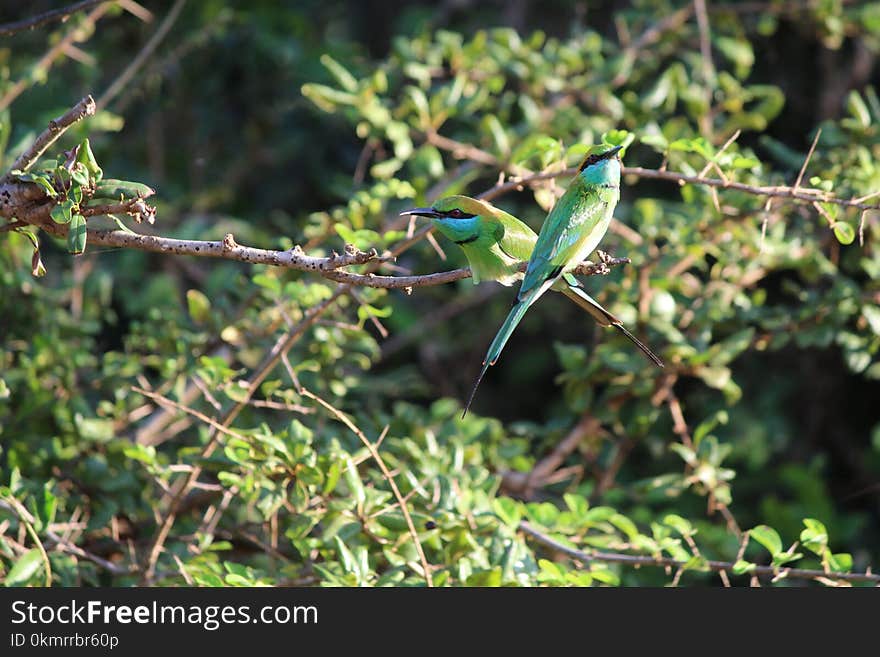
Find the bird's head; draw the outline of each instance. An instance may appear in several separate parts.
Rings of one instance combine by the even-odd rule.
[[[476,216],[491,214],[493,209],[491,205],[484,201],[461,195],[456,195],[439,199],[430,207],[410,209],[400,213],[403,216],[410,215],[426,217],[443,221],[453,221],[467,219],[471,219]]]
[[[621,164],[619,156],[619,152],[624,146],[615,146],[610,148],[604,144],[590,147],[586,156],[579,167],[578,175],[588,184],[619,185],[620,179]]]

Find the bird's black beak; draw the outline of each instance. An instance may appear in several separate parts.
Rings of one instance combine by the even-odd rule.
[[[617,156],[618,152],[624,147],[622,146],[615,146],[615,147],[599,155],[598,159],[601,160],[609,159]]]
[[[404,211],[400,213],[400,216],[412,215],[433,218],[437,218],[443,216],[442,214],[430,207],[426,207],[424,208],[416,208]]]

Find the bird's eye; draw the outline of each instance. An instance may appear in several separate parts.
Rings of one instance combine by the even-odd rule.
[[[448,213],[450,217],[460,218],[463,214],[461,210],[456,208],[452,210]]]

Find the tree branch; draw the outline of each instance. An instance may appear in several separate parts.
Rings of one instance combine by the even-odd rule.
[[[621,174],[644,179],[663,180],[680,184],[693,184],[738,191],[758,196],[783,198],[807,204],[822,202],[865,210],[880,210],[880,204],[868,204],[859,199],[841,199],[821,190],[808,188],[795,189],[787,186],[757,186],[739,182],[684,174],[666,170],[658,170],[639,167],[622,167]],[[480,197],[486,200],[491,200],[511,191],[519,190],[532,183],[578,173],[576,166],[559,171],[551,172],[543,172],[520,178],[511,178],[506,182],[498,185]]]
[[[55,143],[73,124],[87,117],[95,114],[96,108],[94,99],[89,95],[82,99],[62,116],[50,121],[47,128],[41,133],[30,147],[16,159],[12,165],[10,170],[20,170],[25,171],[33,165],[51,145]],[[11,174],[7,174],[5,181],[11,180]]]
[[[0,36],[9,36],[16,33],[28,30],[32,30],[36,28],[55,21],[65,22],[71,15],[80,11],[84,11],[108,1],[109,0],[83,0],[68,6],[48,11],[38,15],[25,19],[0,25]]]
[[[512,493],[529,497],[535,488],[544,485],[547,480],[578,447],[587,437],[599,434],[602,430],[600,422],[589,413],[585,413],[578,422],[561,441],[528,472],[507,471],[503,474],[502,479],[503,486]]]
[[[31,69],[48,72],[56,60],[63,55],[74,42],[86,40],[93,32],[94,24],[104,15],[109,8],[109,3],[101,3],[89,12],[80,25],[73,28],[62,38],[55,43]],[[0,110],[5,109],[33,82],[30,76],[25,76],[7,88],[0,100]]]
[[[57,549],[87,560],[91,561],[100,567],[115,575],[129,575],[137,570],[136,566],[122,566],[86,551],[79,547],[67,541],[56,533],[46,528],[44,532],[49,542]],[[27,522],[33,523],[35,519],[24,507],[19,504],[15,506],[4,500],[0,499],[0,508],[4,508],[21,513]]]
[[[520,531],[553,550],[584,563],[595,561],[610,563],[618,563],[637,567],[644,566],[683,568],[687,563],[666,557],[599,552],[587,552],[571,548],[540,532],[525,521],[521,521],[519,525]],[[880,575],[869,573],[843,573],[804,569],[755,565],[749,574],[759,576],[784,577],[803,579],[827,579],[851,582],[868,582],[880,584]],[[712,572],[732,572],[734,564],[730,562],[706,560],[702,564]]]
[[[141,50],[129,64],[100,97],[97,103],[98,109],[104,109],[118,94],[124,88],[145,62],[152,54],[173,26],[187,0],[177,0],[156,31]]]

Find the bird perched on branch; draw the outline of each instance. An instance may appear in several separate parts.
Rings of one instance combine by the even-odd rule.
[[[490,346],[463,413],[464,418],[488,366],[494,365],[510,336],[530,306],[548,289],[561,292],[589,313],[602,326],[613,326],[624,334],[657,366],[663,367],[663,363],[651,350],[628,331],[619,319],[605,309],[586,292],[571,272],[595,249],[607,230],[619,197],[620,163],[618,156],[620,146],[599,152],[595,149],[586,157],[573,181],[547,217],[539,235],[515,217],[484,201],[464,196],[452,196],[439,200],[431,208],[416,208],[400,214],[430,217],[439,232],[461,246],[469,262],[475,284],[483,280],[495,280],[507,286],[522,277],[522,282],[516,303]],[[520,270],[520,263],[528,259],[525,275]]]

